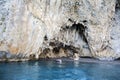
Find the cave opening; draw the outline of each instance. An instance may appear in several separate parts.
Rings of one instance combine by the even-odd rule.
[[[86,39],[87,35],[86,30],[87,30],[87,26],[83,25],[86,24],[87,24],[87,20],[83,20],[81,23],[77,23],[70,19],[68,20],[73,23],[71,26],[69,26],[61,27],[63,28],[59,31],[67,32],[65,31],[71,32],[75,30],[85,43],[88,43],[87,38]],[[70,33],[69,36],[71,36]]]
[[[70,20],[73,24],[71,26],[67,26],[63,28],[62,28],[61,32],[62,30],[64,35],[62,36],[66,36],[62,38],[67,38],[65,39],[69,41],[68,42],[64,47],[65,49],[71,51],[73,54],[74,56],[74,53],[80,53],[82,56],[82,53],[88,54],[90,51],[88,42],[87,38],[88,34],[87,32],[87,28],[86,24],[88,23],[87,20],[83,20],[81,23],[77,23],[74,21],[70,19],[69,22]],[[67,37],[66,35],[67,33]]]
[[[70,26],[66,26],[62,27],[60,31],[59,36],[56,37],[58,38],[54,38],[49,42],[49,46],[53,47],[48,49],[50,50],[46,50],[46,48],[43,52],[43,54],[51,54],[50,52],[53,52],[51,53],[57,56],[58,55],[61,53],[60,50],[63,50],[66,55],[67,55],[66,57],[74,56],[75,53],[77,53],[81,56],[83,51],[85,51],[87,48],[88,53],[90,50],[88,44],[87,36],[86,34],[87,26],[84,25],[84,22],[86,25],[87,21],[88,20],[82,20],[84,21],[80,23],[72,22],[74,23]],[[46,41],[48,40],[47,35],[45,35],[44,40]],[[84,50],[82,51],[83,48]],[[86,52],[84,52],[85,53],[86,55]]]
[[[115,11],[116,13],[120,8],[120,0],[116,0]]]
[[[88,43],[87,39],[85,35],[86,34],[85,31],[87,28],[87,27],[80,23],[76,24],[75,22],[70,28],[71,30],[75,30],[74,29],[78,32],[79,36],[83,39],[84,42]],[[85,22],[86,22],[86,21],[85,20]]]

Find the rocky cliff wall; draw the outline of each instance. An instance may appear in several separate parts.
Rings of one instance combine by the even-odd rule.
[[[119,11],[116,11],[115,6],[116,8],[116,2],[118,7],[119,5],[119,0],[117,2],[114,0],[0,0],[0,52],[1,50],[0,55],[1,59],[27,58],[31,59],[35,58],[37,59],[41,57],[44,58],[49,57],[53,58],[58,57],[62,57],[71,56],[75,54],[73,53],[77,53],[81,56],[87,56],[97,58],[101,60],[112,60],[116,59],[120,57],[119,40],[119,29],[119,23],[119,17]],[[116,37],[115,39],[111,38],[111,36]]]

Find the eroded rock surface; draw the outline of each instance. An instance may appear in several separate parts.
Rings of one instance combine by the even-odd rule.
[[[65,57],[73,55],[74,53],[78,53],[81,56],[88,56],[97,58],[103,60],[113,60],[119,57],[120,57],[119,49],[118,47],[118,51],[116,51],[115,46],[120,47],[116,44],[120,42],[119,41],[118,38],[116,41],[112,41],[111,37],[115,31],[116,29],[112,31],[110,30],[114,27],[112,26],[116,27],[117,26],[113,25],[116,21],[114,21],[116,2],[118,7],[119,5],[119,0],[117,2],[114,0],[0,0],[0,49],[1,53],[0,58],[3,53],[4,52],[10,56],[4,58],[10,59],[11,58],[26,58],[33,59],[33,58],[37,59],[41,57],[44,58],[48,58]]]

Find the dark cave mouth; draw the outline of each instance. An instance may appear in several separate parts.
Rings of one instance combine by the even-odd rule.
[[[78,23],[79,24],[74,23],[71,27],[71,30],[74,29],[76,30],[83,40],[83,41],[87,43],[87,40],[85,34],[85,30],[88,28],[82,24]]]
[[[76,31],[85,43],[88,43],[86,36],[88,35],[86,35],[87,33],[86,34],[87,26],[83,25],[87,23],[87,20],[83,20],[82,23],[77,23],[75,22],[71,25],[73,26],[66,26],[63,28],[61,29],[65,31],[66,31],[70,30],[69,31],[77,30]],[[68,21],[72,21],[73,22],[71,19]]]
[[[115,11],[116,13],[119,9],[120,11],[120,0],[116,0]]]

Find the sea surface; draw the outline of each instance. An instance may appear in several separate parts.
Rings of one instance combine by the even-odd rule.
[[[120,64],[106,63],[95,63],[89,62],[91,63],[86,62],[72,61],[64,61],[61,63],[57,62],[54,60],[47,61],[41,60],[43,61],[34,61],[18,62],[11,62],[5,63],[7,62],[1,62],[0,65],[0,80],[120,80]]]

